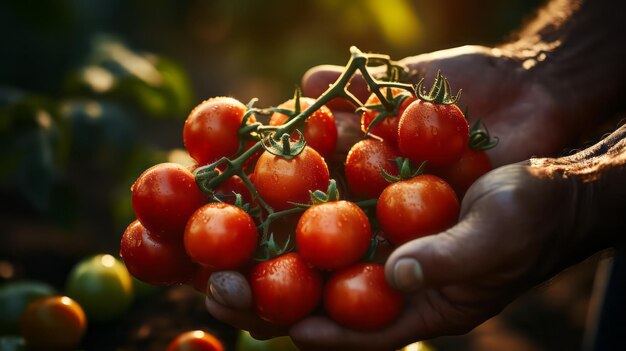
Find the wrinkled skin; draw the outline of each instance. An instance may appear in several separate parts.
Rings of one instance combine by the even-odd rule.
[[[550,84],[548,75],[523,68],[519,60],[503,56],[499,50],[478,46],[465,46],[407,58],[401,62],[419,74],[412,76],[412,83],[417,83],[421,77],[425,77],[425,87],[429,90],[438,69],[448,79],[455,94],[458,89],[462,88],[462,93],[457,105],[463,110],[467,107],[469,112],[470,124],[478,118],[486,124],[491,134],[500,138],[500,144],[488,153],[496,166],[517,162],[533,156],[553,155],[562,151],[575,135],[574,128],[576,124],[572,120],[574,109],[568,101],[549,88]],[[303,80],[303,91],[308,96],[319,96],[339,75],[344,67],[326,65],[313,68],[306,73]],[[350,89],[361,101],[365,101],[369,94],[361,76],[352,78]],[[353,128],[358,128],[358,120],[346,114],[335,114],[339,129],[346,129],[348,124],[354,124]],[[343,140],[341,136],[338,143],[347,144],[351,141]],[[381,69],[375,68],[371,71],[375,73]]]
[[[414,341],[444,335],[467,332],[500,311],[521,293],[551,276],[579,258],[580,242],[571,237],[570,230],[574,224],[566,222],[562,218],[571,218],[566,207],[554,216],[543,216],[548,211],[554,211],[572,195],[568,183],[535,174],[526,164],[516,164],[497,169],[478,181],[469,191],[463,202],[459,224],[440,234],[411,241],[395,250],[386,263],[386,274],[391,284],[402,290],[411,292],[408,306],[393,324],[380,332],[361,333],[340,327],[335,322],[320,316],[310,317],[286,329],[267,324],[249,311],[235,311],[217,303],[211,297],[207,298],[207,308],[217,318],[241,328],[251,330],[256,337],[266,338],[288,332],[302,350],[388,350]],[[395,272],[393,266],[399,259],[416,258],[421,264],[422,282],[416,282],[410,278],[411,264],[405,264]],[[564,256],[554,257],[556,251],[564,252]],[[520,218],[519,213],[527,214]]]
[[[230,309],[209,295],[206,302],[208,311],[218,319],[251,332],[256,338],[267,338],[288,333],[302,350],[390,350],[415,341],[443,335],[465,333],[496,314],[522,293],[597,250],[571,228],[577,228],[575,209],[562,205],[573,202],[576,192],[571,183],[547,175],[539,168],[530,167],[527,163],[518,163],[496,169],[482,178],[469,189],[462,203],[459,223],[445,232],[411,241],[396,249],[386,262],[386,275],[391,285],[408,293],[408,306],[395,322],[380,332],[362,333],[343,328],[324,316],[311,316],[288,328],[275,326],[262,321],[250,311]],[[500,137],[500,144],[488,152],[495,167],[525,160],[532,156],[558,154],[573,139],[575,123],[564,121],[564,116],[574,116],[537,73],[525,70],[518,61],[500,56],[498,52],[484,47],[468,46],[404,59],[404,63],[426,75],[426,85],[429,89],[438,68],[451,81],[453,92],[462,86],[463,92],[459,107],[469,106],[471,122],[480,117],[493,135]],[[311,70],[304,76],[303,89],[307,96],[318,96],[338,76],[341,68],[322,66]],[[359,120],[350,113],[335,113],[340,135],[337,151],[346,153],[359,136]],[[359,76],[352,80],[351,91],[364,102],[368,95]],[[218,285],[212,286],[212,290],[220,290]]]

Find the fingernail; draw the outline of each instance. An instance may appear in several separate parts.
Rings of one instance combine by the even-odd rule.
[[[395,263],[393,271],[395,287],[401,291],[410,292],[415,291],[421,288],[423,284],[423,274],[421,266],[419,262],[412,258],[401,258]]]
[[[227,302],[222,297],[218,289],[216,289],[216,287],[211,284],[209,284],[209,288],[208,291],[210,296],[217,302],[222,305],[227,306]]]
[[[248,310],[251,306],[252,294],[246,279],[241,273],[234,271],[222,271],[213,273],[209,279],[209,286],[208,291],[215,301],[225,306],[240,310]]]

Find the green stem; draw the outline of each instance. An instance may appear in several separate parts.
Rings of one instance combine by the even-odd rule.
[[[263,126],[259,123],[243,126],[243,133],[258,133],[269,130],[274,131],[274,136],[290,135],[295,127],[331,100],[338,97],[345,98],[358,107],[363,104],[351,93],[346,89],[355,72],[360,71],[363,77],[370,88],[378,97],[384,107],[389,110],[394,108],[392,101],[388,101],[381,91],[379,87],[396,87],[408,90],[414,90],[411,85],[394,82],[379,82],[367,71],[367,66],[373,64],[385,64],[389,66],[394,64],[387,55],[371,54],[365,54],[354,46],[350,48],[351,56],[343,72],[331,86],[310,106],[291,118],[282,126],[272,127]],[[244,165],[248,159],[257,153],[262,147],[262,141],[257,141],[253,146],[244,151],[242,146],[233,160],[225,157],[209,165],[199,168],[200,172],[196,172],[197,181],[203,185],[202,190],[213,189],[221,184],[227,179],[234,175],[238,175],[244,182],[254,197],[267,212],[268,216],[260,227],[264,227],[264,236],[266,236],[270,223],[276,219],[288,214],[304,211],[305,209],[297,207],[276,213],[259,195],[256,189],[243,170]],[[275,108],[269,109],[259,109],[251,107],[250,115],[254,113],[267,114],[277,112],[289,115],[292,111]],[[377,200],[373,199],[355,203],[361,207],[371,207],[376,205]],[[222,173],[216,176],[213,171],[220,165],[227,165]],[[297,106],[300,101],[295,101]],[[211,178],[205,183],[206,178]]]
[[[377,204],[378,199],[374,198],[376,199],[370,199],[357,202],[354,203],[361,208],[364,208],[375,207]]]

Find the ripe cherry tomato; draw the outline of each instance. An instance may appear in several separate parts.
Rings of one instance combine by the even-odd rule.
[[[211,163],[222,157],[233,154],[238,150],[239,142],[239,137],[238,132],[247,109],[246,106],[237,100],[229,97],[214,97],[203,102],[194,108],[186,120],[183,131],[183,138],[184,144],[192,158],[202,165]],[[251,123],[255,122],[254,115],[247,121]]]
[[[354,144],[347,155],[345,167],[346,180],[352,195],[364,198],[377,198],[381,193],[390,183],[382,176],[381,169],[385,170],[389,175],[398,176],[398,166],[393,160],[399,156],[398,151],[392,146],[389,143],[373,139],[366,139]]]
[[[209,279],[212,273],[216,271],[214,269],[200,265],[196,265],[196,269],[192,278],[191,282],[191,286],[197,291],[203,294],[207,294],[207,288]]]
[[[401,294],[390,287],[385,278],[383,265],[370,263],[355,265],[335,272],[327,282],[324,293],[324,303],[325,309],[329,316],[341,325],[355,330],[366,331],[381,329],[393,321],[400,313],[403,303],[403,298]]]
[[[395,88],[391,88],[392,96],[395,97],[404,94],[407,96],[401,103],[398,109],[398,113],[395,115],[386,117],[376,125],[370,129],[370,133],[381,138],[391,145],[397,146],[398,132],[398,126],[400,118],[404,111],[416,98],[403,89]],[[380,113],[379,111],[367,109],[361,115],[361,131],[366,132],[368,127]],[[380,100],[376,94],[372,93],[366,101],[365,105],[376,105],[380,104]],[[387,92],[387,88],[380,91],[386,96]]]
[[[193,174],[183,166],[173,163],[161,163],[150,168],[140,175],[131,188],[133,208],[138,219],[151,233],[167,240],[180,240],[183,234],[186,223],[193,212],[204,204],[207,198],[200,190],[196,184]]]
[[[254,172],[254,184],[259,195],[272,207],[278,211],[294,207],[288,202],[309,203],[310,191],[321,190],[326,190],[330,179],[327,165],[319,153],[306,145],[304,150],[297,156],[289,160],[279,156],[273,155],[266,151],[262,154],[257,162]]]
[[[155,236],[149,231],[138,221],[134,221],[127,228],[122,237],[120,245],[120,255],[123,259],[130,273],[135,277],[149,284],[156,285],[170,285],[184,283],[188,281],[193,274],[195,268],[193,263],[186,253],[182,240],[178,241],[164,241]]]
[[[197,210],[190,218],[185,231],[184,240],[186,251],[194,262],[217,270],[238,269],[251,259],[255,251],[257,243],[257,233],[254,221],[246,212],[236,206],[224,203],[210,203]]]
[[[448,165],[458,160],[467,146],[469,137],[469,126],[461,110],[455,104],[435,104],[418,99],[409,105],[400,118],[398,129],[398,145],[401,154],[417,164],[427,159],[430,165],[439,167]]]
[[[223,351],[224,348],[220,340],[211,334],[200,330],[186,332],[179,335],[173,340],[169,344],[166,351]]]
[[[236,200],[234,193],[237,193],[241,195],[243,204],[247,204],[245,203],[251,204],[253,199],[250,191],[247,187],[242,179],[238,175],[233,175],[224,181],[223,183],[216,187],[214,191],[216,196],[224,202],[231,204],[235,204]]]
[[[385,189],[380,196],[377,205],[376,216],[379,221],[385,236],[392,244],[397,246],[414,239],[439,232],[447,229],[458,221],[459,205],[457,197],[452,188],[444,180],[432,175],[420,175],[408,180],[396,182]]]
[[[283,325],[289,325],[308,315],[317,307],[321,298],[322,286],[322,278],[319,272],[307,265],[297,253],[289,253],[253,266],[249,280],[252,291],[255,310],[260,317],[270,322]]]
[[[333,201],[312,206],[303,213],[298,223],[296,231],[296,242],[299,253],[303,260],[318,268],[331,270],[345,267],[359,261],[368,250],[372,237],[369,221],[365,213],[354,203],[346,201]]]
[[[75,349],[78,345],[86,330],[87,320],[84,312],[80,305],[69,297],[63,296],[53,296],[38,299],[31,303],[26,309],[22,317],[21,324],[21,328],[22,334],[29,349],[42,350],[68,350]]]
[[[96,255],[81,261],[73,268],[68,277],[66,285],[67,295],[79,303],[84,310],[90,321],[96,321],[107,322],[119,317],[126,312],[133,299],[133,289],[132,278],[123,263],[111,255]]]
[[[492,169],[491,162],[486,152],[472,149],[467,147],[461,156],[462,157],[450,166],[432,169],[432,173],[437,175],[446,181],[455,191],[461,200],[469,188],[478,178]]]
[[[324,157],[328,157],[333,151],[337,142],[337,129],[333,115],[329,108],[323,106],[312,114],[305,120],[303,134],[308,145]],[[278,126],[284,124],[289,116],[275,112],[271,117],[269,121],[269,125],[274,126]],[[303,111],[314,103],[314,99],[303,97],[300,99],[301,111]],[[280,108],[294,110],[296,105],[293,98],[277,106]]]

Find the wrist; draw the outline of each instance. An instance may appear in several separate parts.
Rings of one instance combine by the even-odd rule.
[[[579,260],[603,249],[618,246],[623,246],[626,242],[626,238],[621,234],[626,226],[626,202],[626,185],[624,181],[626,177],[626,126],[622,126],[604,140],[589,148],[567,157],[552,159],[547,158],[539,159],[530,159],[531,167],[534,171],[545,175],[552,180],[566,185],[567,190],[562,203],[569,208],[563,219],[563,226],[572,246],[569,252],[572,260]]]

